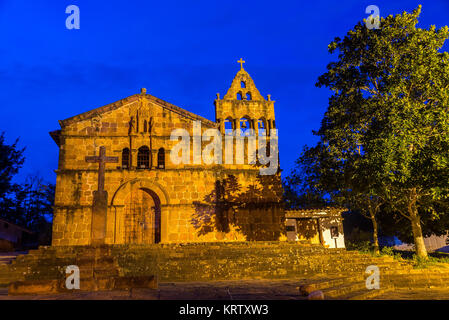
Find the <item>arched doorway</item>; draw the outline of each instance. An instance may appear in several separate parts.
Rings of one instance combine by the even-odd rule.
[[[124,221],[125,243],[130,244],[148,244],[159,243],[161,240],[161,203],[159,198],[156,193],[149,189],[144,188],[140,188],[129,193],[125,199],[124,216]]]

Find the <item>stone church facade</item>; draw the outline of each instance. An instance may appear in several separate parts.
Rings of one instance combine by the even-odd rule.
[[[216,121],[211,121],[148,94],[145,90],[116,102],[58,122],[62,128],[50,133],[59,148],[52,242],[53,246],[76,245],[88,245],[92,243],[94,191],[104,188],[107,193],[104,243],[109,244],[137,244],[256,240],[278,240],[284,236],[284,215],[281,205],[282,188],[279,167],[274,175],[260,176],[259,164],[239,163],[196,163],[190,151],[190,163],[174,164],[170,159],[170,152],[179,142],[170,138],[174,129],[184,129],[193,137],[194,123],[201,123],[201,132],[216,128],[224,138],[228,129],[252,129],[257,137],[264,135],[269,142],[270,129],[275,129],[274,101],[261,95],[242,64],[226,94],[221,100],[218,93],[215,102]],[[105,164],[103,182],[99,178],[99,164],[86,160],[100,154],[100,146],[111,160]],[[236,146],[232,145],[233,156],[236,161]],[[204,148],[207,142],[202,141],[200,146]],[[195,147],[190,140],[190,150]]]

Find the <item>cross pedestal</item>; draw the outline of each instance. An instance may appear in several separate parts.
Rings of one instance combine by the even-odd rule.
[[[93,192],[92,218],[91,223],[91,245],[100,245],[104,244],[106,235],[107,208],[108,200],[108,195],[107,191],[100,191],[98,190]]]
[[[100,245],[105,244],[108,201],[108,193],[104,190],[105,172],[105,163],[116,163],[119,161],[118,157],[106,157],[105,147],[101,145],[99,156],[90,156],[85,158],[86,162],[92,163],[99,162],[98,179],[98,190],[93,192],[92,216],[91,225],[91,245]]]

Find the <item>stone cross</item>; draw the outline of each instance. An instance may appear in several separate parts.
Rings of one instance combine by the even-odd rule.
[[[89,156],[85,157],[86,162],[91,163],[99,162],[98,179],[98,191],[104,191],[105,169],[105,164],[108,163],[118,163],[119,160],[118,157],[107,157],[106,155],[106,151],[104,146],[100,146],[99,156]]]
[[[239,61],[236,61],[241,64],[241,69],[243,69],[243,63],[245,63],[245,62],[241,57]]]
[[[108,201],[108,193],[104,190],[105,174],[105,163],[116,163],[119,161],[118,157],[107,157],[105,147],[101,145],[100,149],[99,156],[89,156],[85,157],[86,162],[93,163],[99,163],[98,176],[98,190],[93,192],[92,216],[91,223],[91,245],[100,245],[104,244],[106,236],[106,224]]]

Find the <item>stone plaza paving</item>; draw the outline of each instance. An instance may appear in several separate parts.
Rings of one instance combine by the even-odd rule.
[[[192,282],[181,282],[159,283],[159,289],[137,289],[117,291],[89,292],[76,292],[65,294],[37,295],[8,296],[6,288],[0,288],[0,300],[303,300],[308,299],[299,293],[300,278],[296,280],[252,280],[230,281]],[[374,298],[374,300],[449,300],[449,289],[436,289],[418,289],[414,290],[404,289],[395,290],[384,293]]]

